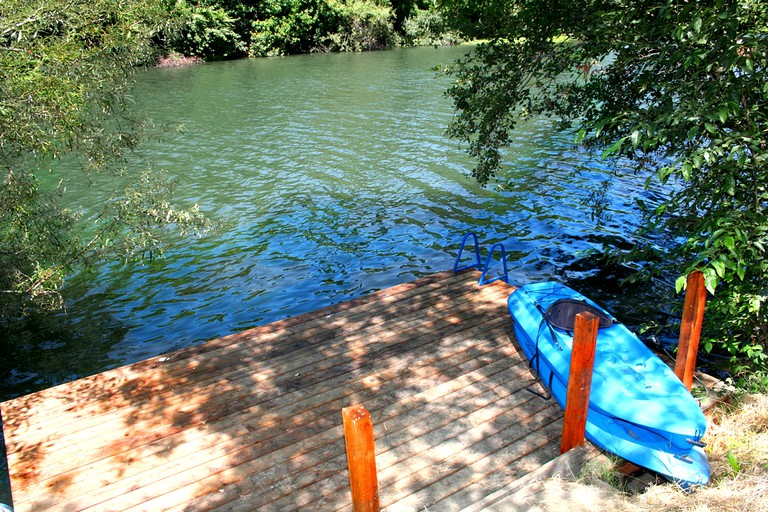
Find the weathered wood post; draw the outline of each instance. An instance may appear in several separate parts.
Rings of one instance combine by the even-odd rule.
[[[581,312],[575,317],[574,333],[565,410],[564,423],[561,442],[560,452],[564,453],[575,447],[583,444],[585,439],[585,433],[597,337],[599,325],[599,317],[589,312]]]
[[[703,273],[699,271],[693,271],[688,275],[680,335],[674,371],[689,391],[692,389],[693,379],[700,339],[706,301],[706,290]]]
[[[354,512],[380,512],[378,484],[376,471],[373,426],[371,416],[363,405],[356,405],[342,409],[347,458],[353,507]]]

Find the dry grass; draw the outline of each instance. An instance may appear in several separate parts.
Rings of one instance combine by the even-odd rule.
[[[735,405],[721,404],[708,414],[708,431],[705,440],[708,444],[707,452],[712,472],[710,485],[689,494],[669,484],[653,485],[643,493],[623,498],[624,510],[697,512],[712,511],[733,511],[768,512],[768,395],[746,395]]]
[[[554,478],[541,482],[541,487],[526,505],[515,509],[530,512],[614,512],[619,510],[628,512],[768,512],[768,395],[755,394],[742,397],[736,405],[721,404],[708,413],[707,452],[712,472],[710,485],[688,493],[666,481],[645,486],[643,491],[630,494],[619,489],[637,488],[621,478],[615,469],[624,462],[609,457],[598,459],[584,467],[578,482]]]

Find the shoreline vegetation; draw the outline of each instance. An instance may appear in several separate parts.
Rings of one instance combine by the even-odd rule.
[[[159,50],[164,56],[157,63],[162,67],[196,64],[204,61],[227,60],[249,57],[263,57],[313,53],[371,51],[406,46],[441,46],[459,44],[462,40],[458,33],[450,29],[434,0],[317,0],[313,1],[273,0],[252,5],[226,0],[212,0],[196,3],[180,0],[169,9],[169,15],[173,21],[153,38]]]
[[[542,510],[558,510],[562,503],[548,503],[547,495],[559,495],[588,499],[592,510],[606,511],[621,510],[628,512],[663,512],[745,511],[768,512],[768,502],[764,499],[768,492],[768,394],[744,394],[726,402],[720,403],[707,413],[708,427],[704,440],[707,444],[706,451],[711,465],[712,477],[708,486],[688,492],[665,481],[640,482],[631,477],[623,477],[615,467],[606,468],[600,465],[586,465],[577,481],[566,481],[555,478],[546,482],[547,493],[541,505]]]

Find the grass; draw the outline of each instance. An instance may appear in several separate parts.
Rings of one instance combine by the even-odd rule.
[[[706,449],[711,467],[711,480],[709,485],[691,492],[686,492],[676,486],[663,482],[646,487],[643,492],[628,494],[623,486],[616,490],[605,510],[644,511],[668,511],[685,512],[730,511],[768,512],[768,394],[749,394],[741,397],[734,403],[719,405],[708,414],[708,430],[704,440],[708,445]],[[616,476],[603,474],[599,478],[612,484],[616,489]],[[580,483],[587,484],[596,476],[593,472]]]

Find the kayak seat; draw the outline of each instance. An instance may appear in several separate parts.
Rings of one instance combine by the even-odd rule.
[[[544,313],[544,318],[549,325],[565,331],[573,332],[574,328],[576,315],[582,312],[588,312],[593,314],[599,318],[599,329],[610,327],[616,321],[612,317],[600,309],[586,302],[574,299],[565,298],[557,300],[550,305]]]

